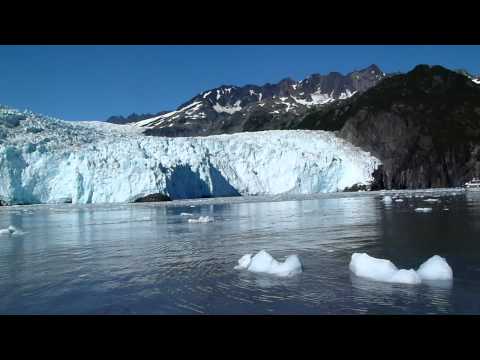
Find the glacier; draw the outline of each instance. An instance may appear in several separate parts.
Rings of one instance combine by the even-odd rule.
[[[161,193],[177,199],[225,196],[254,195],[302,194],[334,192],[356,184],[372,181],[372,172],[381,164],[378,159],[329,132],[301,130],[278,130],[197,137],[171,138],[146,136],[141,133],[144,129],[131,125],[118,125],[95,121],[71,122],[0,106],[0,201],[4,204],[133,202],[147,195]]]

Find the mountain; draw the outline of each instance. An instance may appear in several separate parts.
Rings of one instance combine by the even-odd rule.
[[[95,203],[128,202],[221,196],[284,194],[304,194],[342,190],[355,184],[369,182],[380,161],[376,158],[329,132],[317,131],[270,131],[188,138],[172,138],[145,136],[139,127],[98,122],[69,122],[0,106],[0,201],[1,205],[45,203]]]
[[[336,131],[339,136],[377,157],[383,164],[375,174],[376,181],[375,186],[381,188],[419,188],[459,186],[473,177],[480,175],[480,87],[478,80],[471,76],[439,66],[418,65],[410,72],[389,77],[374,87],[355,97],[309,114],[294,129],[316,129]]]
[[[185,103],[179,106],[177,110],[143,119],[134,125],[144,128],[147,135],[169,136],[169,137],[206,135],[289,128],[294,126],[311,110],[342,99],[346,99],[357,93],[363,92],[376,84],[387,76],[376,65],[372,65],[362,70],[355,71],[345,75],[335,72],[326,75],[314,74],[301,81],[295,81],[289,78],[284,79],[275,84],[266,84],[262,86],[250,85],[239,87],[231,85],[226,85],[206,91],[194,97]]]
[[[124,124],[133,123],[150,118],[162,115],[167,113],[167,111],[163,111],[155,114],[146,113],[148,114],[139,114],[133,113],[125,117],[118,115],[109,117],[106,121],[107,122],[115,124]]]

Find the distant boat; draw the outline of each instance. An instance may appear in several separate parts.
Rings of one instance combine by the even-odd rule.
[[[477,178],[473,178],[472,180],[464,184],[466,190],[469,191],[480,191],[480,180]]]

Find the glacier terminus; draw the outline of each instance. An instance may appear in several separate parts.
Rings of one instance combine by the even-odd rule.
[[[112,124],[101,122],[70,122],[0,106],[0,200],[5,204],[133,202],[148,195],[161,193],[175,199],[226,196],[253,195],[304,194],[340,191],[355,184],[369,182],[381,161],[330,132],[306,130],[277,130],[197,137],[183,137],[173,138],[145,136],[137,126]]]

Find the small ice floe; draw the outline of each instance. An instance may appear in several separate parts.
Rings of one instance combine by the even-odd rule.
[[[193,208],[195,207],[195,205],[191,205],[188,207]]]
[[[449,211],[449,208],[445,208],[447,207],[443,208],[443,211]]]
[[[188,219],[188,222],[191,223],[205,223],[212,222],[215,220],[211,217],[207,216],[201,216],[197,219]]]
[[[349,267],[352,272],[357,276],[366,278],[372,280],[383,282],[409,284],[417,284],[421,283],[421,279],[413,269],[408,270],[402,269],[399,270],[390,260],[374,258],[365,253],[353,253]]]
[[[420,212],[427,213],[432,211],[432,208],[415,208],[414,211],[416,212]]]
[[[403,202],[404,200],[400,198],[398,199],[396,199],[395,202]]]
[[[18,235],[23,234],[23,232],[15,227],[10,225],[9,227],[4,229],[0,229],[0,236],[3,235]]]
[[[238,261],[238,265],[233,268],[236,270],[247,269],[249,266],[251,262],[252,256],[252,254],[245,254],[247,255],[243,255]]]
[[[439,199],[429,198],[422,201],[429,202],[437,202],[441,201]]]
[[[289,255],[284,262],[280,262],[273,258],[269,253],[264,250],[262,250],[254,256],[250,254],[246,254],[239,259],[238,264],[234,269],[240,270],[241,269],[245,269],[251,272],[260,273],[265,273],[282,277],[289,277],[301,273],[303,267],[298,255]]]
[[[423,280],[453,280],[453,272],[451,268],[444,258],[437,255],[434,255],[420,266],[417,271],[419,277]]]
[[[193,216],[193,214],[191,213],[182,212],[181,214],[180,212],[180,216]]]
[[[390,204],[392,203],[392,199],[391,197],[387,195],[388,196],[384,196],[382,200],[385,204]]]
[[[398,270],[397,268],[390,260],[374,258],[365,253],[353,253],[349,267],[352,272],[357,276],[377,281],[393,283],[414,284],[419,284],[423,281],[451,281],[453,278],[453,272],[451,268],[444,258],[437,255],[433,256],[425,262],[421,264],[417,271],[411,269],[407,270],[403,269]]]

